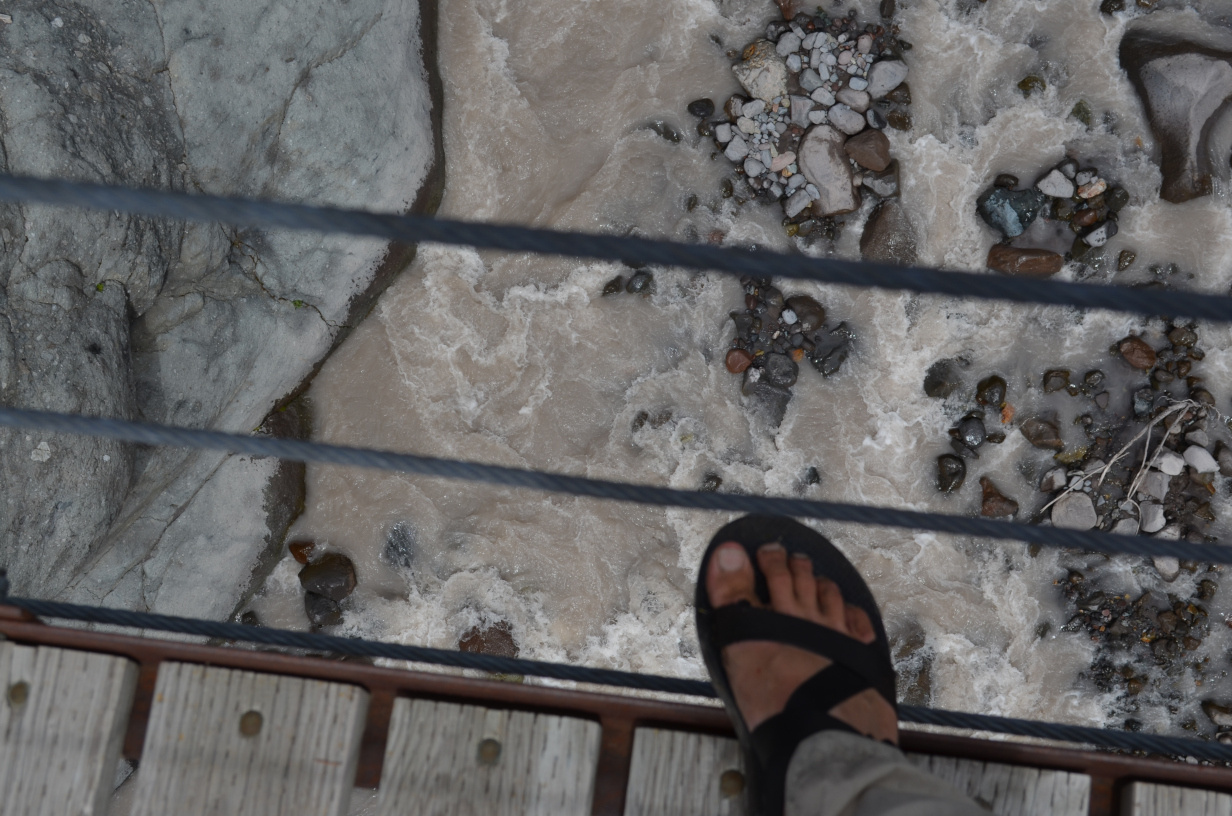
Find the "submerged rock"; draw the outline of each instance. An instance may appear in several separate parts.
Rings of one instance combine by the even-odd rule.
[[[938,474],[938,487],[941,492],[952,493],[960,489],[965,479],[966,471],[966,465],[962,458],[953,454],[943,454],[937,458]]]
[[[1218,131],[1214,123],[1225,113],[1224,103],[1232,97],[1232,53],[1216,50],[1195,42],[1168,40],[1142,32],[1131,32],[1122,39],[1119,53],[1120,61],[1143,102],[1151,128],[1160,147],[1162,182],[1160,195],[1165,200],[1176,203],[1212,194],[1212,174],[1226,168],[1216,168],[1211,162],[1216,151],[1226,163],[1226,144],[1213,153],[1212,133]]]
[[[977,212],[988,225],[998,230],[1008,238],[1018,237],[1033,222],[1048,203],[1049,199],[1045,194],[1037,190],[1011,191],[1001,187],[993,187],[977,198]]]
[[[1012,516],[1018,512],[1019,506],[1017,502],[1001,494],[991,479],[985,476],[980,478],[979,482],[982,492],[981,515],[996,518]]]
[[[1010,275],[1042,278],[1052,276],[1060,271],[1064,262],[1063,257],[1057,253],[1042,249],[1016,247],[1004,244],[995,244],[990,250],[986,261],[988,268]]]
[[[305,612],[313,627],[333,626],[342,622],[342,611],[340,605],[335,601],[325,596],[312,592],[307,592],[304,597]]]
[[[777,427],[782,422],[792,395],[788,388],[775,385],[760,379],[751,385],[747,392],[754,402],[756,409],[762,413],[771,425]]]
[[[915,230],[898,199],[887,199],[879,204],[870,215],[860,239],[861,257],[866,260],[903,265],[913,265],[917,260],[917,244]]]
[[[945,398],[963,385],[960,362],[955,359],[941,359],[931,365],[926,373],[923,384],[923,388],[927,396],[937,398]]]
[[[458,642],[458,650],[464,652],[486,654],[503,657],[516,658],[520,650],[513,636],[512,626],[506,621],[502,620],[490,625],[474,626],[461,636]]]
[[[809,130],[802,141],[797,154],[798,165],[806,180],[815,186],[820,195],[813,207],[822,217],[851,213],[860,207],[860,196],[853,186],[854,174],[843,148],[846,138],[835,129],[826,125],[817,125]]]
[[[881,198],[890,198],[899,196],[900,191],[899,170],[899,164],[897,160],[891,160],[883,172],[868,172],[864,174],[862,186]]]

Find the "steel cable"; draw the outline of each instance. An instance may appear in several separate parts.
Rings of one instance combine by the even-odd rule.
[[[381,214],[365,211],[34,178],[0,175],[0,200],[48,204],[204,222],[374,237],[405,243],[425,242],[714,271],[760,278],[779,277],[863,287],[895,289],[939,295],[1103,309],[1144,314],[1232,321],[1232,297],[1214,294],[1051,281],[992,274],[954,272],[772,252],[611,235],[575,233],[510,225],[472,223],[412,215]]]
[[[212,449],[296,461],[376,469],[634,503],[704,510],[774,515],[892,527],[1023,542],[1044,546],[1108,553],[1175,557],[1182,560],[1215,563],[1232,563],[1232,547],[1095,532],[884,507],[802,499],[674,489],[423,456],[258,435],[240,435],[114,419],[0,408],[0,426],[76,434],[142,444]]]
[[[716,696],[710,683],[702,681],[472,653],[245,625],[25,598],[0,596],[0,603],[17,607],[37,616],[197,636],[342,655],[383,658],[501,674],[531,676],[567,681],[712,698]],[[909,706],[899,706],[899,721],[1092,745],[1098,747],[1227,762],[1232,760],[1232,746],[1196,740]]]

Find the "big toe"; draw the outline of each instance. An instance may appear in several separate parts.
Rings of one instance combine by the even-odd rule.
[[[743,546],[735,542],[726,542],[718,547],[710,560],[706,580],[706,585],[712,606],[717,608],[744,600],[756,605],[754,569]]]

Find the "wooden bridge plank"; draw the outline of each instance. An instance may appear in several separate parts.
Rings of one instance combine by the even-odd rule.
[[[908,753],[907,758],[916,766],[945,780],[965,794],[990,807],[996,816],[1086,816],[1089,809],[1091,778],[1083,774],[938,756]]]
[[[1232,816],[1232,794],[1141,782],[1134,782],[1127,786],[1123,794],[1121,816]]]
[[[733,739],[679,731],[639,728],[635,734],[624,816],[660,816],[665,813],[683,816],[742,816],[745,812],[742,794],[743,764],[738,742]],[[723,775],[733,771],[740,774],[738,786],[734,776],[729,774],[726,793],[722,788]]]
[[[468,815],[517,816],[527,814],[587,816],[591,809],[601,732],[599,724],[588,720],[431,701],[400,698],[395,702],[383,768],[378,813],[382,816],[403,816],[408,813],[436,816]]]
[[[164,661],[159,670],[133,806],[133,816],[220,814],[239,816],[340,816],[349,803],[368,702],[368,692],[351,685]]]
[[[44,646],[30,647],[0,641],[0,771],[0,813],[36,816],[66,815],[103,816],[112,790],[121,746],[135,692],[138,671],[136,664],[123,658]]]

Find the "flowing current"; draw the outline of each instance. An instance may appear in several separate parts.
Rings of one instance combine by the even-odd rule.
[[[1054,409],[1067,442],[1078,438],[1078,401],[1041,391],[1044,369],[1105,370],[1114,387],[1131,373],[1108,347],[1131,331],[1159,332],[1163,325],[1128,316],[777,282],[786,295],[811,294],[857,334],[853,352],[839,374],[826,380],[805,364],[782,426],[773,428],[750,412],[723,360],[744,295],[737,279],[656,269],[653,295],[600,295],[621,266],[428,246],[318,376],[309,394],[319,440],[692,489],[714,474],[726,490],[897,506],[959,514],[980,512],[979,476],[988,475],[1031,516],[1047,499],[1036,487],[1051,458],[1009,426],[1004,444],[984,446],[957,494],[938,493],[935,462],[980,377],[1000,373],[1020,414]],[[738,91],[729,54],[757,38],[778,11],[769,0],[442,1],[440,39],[447,183],[441,216],[792,250],[779,207],[721,195],[733,169],[684,109],[699,96],[722,102]],[[700,553],[726,517],[315,465],[308,470],[308,507],[291,534],[349,554],[360,578],[340,629],[346,633],[453,649],[469,630],[506,623],[524,657],[702,678],[690,601]],[[1232,277],[1232,211],[1223,193],[1178,206],[1160,201],[1153,140],[1134,91],[1117,63],[1117,46],[1128,27],[1227,32],[1228,3],[1162,4],[1151,13],[1102,15],[1095,0],[899,0],[896,20],[909,50],[913,130],[888,130],[922,264],[979,271],[995,236],[975,215],[975,198],[1000,172],[1030,180],[1068,154],[1127,187],[1132,197],[1111,250],[1135,249],[1138,263],[1120,276],[1106,263],[1060,273],[1101,282],[1147,280],[1151,264],[1177,264],[1184,287],[1225,293]],[[819,526],[862,570],[880,602],[913,702],[953,709],[1097,725],[1121,726],[1127,711],[1124,687],[1102,690],[1088,677],[1097,647],[1085,633],[1061,631],[1070,615],[1056,583],[1073,567],[1102,574],[1105,586],[1137,597],[1150,588],[1188,598],[1204,574],[1187,572],[1165,585],[1146,559],[1085,557],[906,531],[828,524]],[[1154,679],[1132,704],[1146,730],[1177,733],[1186,719],[1209,731],[1197,703],[1232,693],[1226,680],[1227,598],[1210,600],[1211,632],[1193,661],[1209,657],[1204,672],[1140,670]],[[306,628],[295,560],[286,557],[253,605],[266,624]],[[1226,407],[1232,338],[1225,327],[1200,325],[1205,387]],[[921,383],[932,362],[954,356],[967,360],[965,401],[926,398]],[[803,250],[856,258],[865,211],[848,216],[839,240]],[[825,12],[881,23],[876,2],[826,2]],[[1025,97],[1016,84],[1030,72],[1047,78],[1048,90]],[[1091,130],[1068,114],[1080,98],[1095,112]],[[649,125],[669,123],[684,137],[675,144]],[[1216,513],[1229,513],[1221,479]]]

